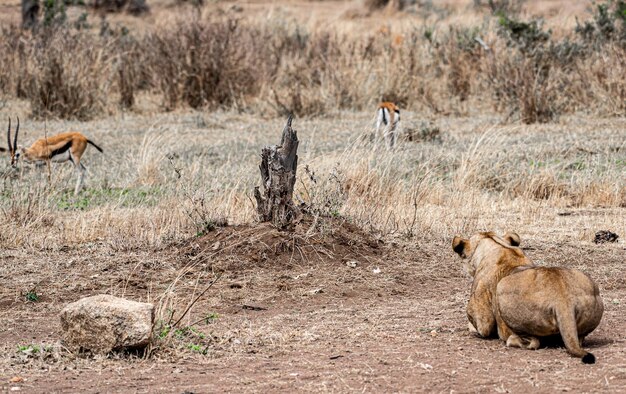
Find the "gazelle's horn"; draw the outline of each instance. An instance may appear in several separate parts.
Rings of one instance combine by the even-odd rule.
[[[11,144],[11,135],[10,137],[11,129],[11,118],[9,117],[7,136],[8,149],[10,153],[11,152],[13,151]]]
[[[13,150],[15,151],[17,148],[17,144],[19,129],[20,124],[19,117],[18,115],[17,120],[17,124],[15,132],[14,140],[13,145]]]

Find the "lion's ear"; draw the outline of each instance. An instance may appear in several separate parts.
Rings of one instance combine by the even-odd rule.
[[[507,242],[512,246],[516,247],[520,245],[521,241],[520,237],[517,233],[513,232],[508,232],[504,235],[503,239]]]
[[[463,258],[467,258],[467,253],[469,249],[470,245],[469,239],[465,239],[458,236],[455,236],[452,242],[452,246],[453,250]]]

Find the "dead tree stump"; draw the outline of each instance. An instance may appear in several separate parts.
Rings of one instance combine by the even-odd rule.
[[[270,222],[279,229],[286,229],[292,226],[301,213],[294,203],[292,197],[296,179],[298,138],[296,131],[291,128],[292,118],[291,114],[283,131],[280,145],[262,148],[260,169],[263,189],[263,193],[259,190],[259,186],[255,187],[254,194],[257,204],[257,210],[260,222]]]

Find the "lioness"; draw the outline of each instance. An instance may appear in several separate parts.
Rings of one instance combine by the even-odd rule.
[[[536,267],[519,247],[520,239],[516,233],[507,233],[502,239],[491,232],[483,232],[466,239],[456,236],[452,243],[453,250],[464,259],[464,268],[473,278],[471,294],[467,309],[468,319],[480,336],[489,337],[497,334],[509,346],[537,349],[540,344],[538,337],[544,337],[560,333],[568,352],[574,356],[581,357],[584,363],[595,363],[595,357],[581,348],[583,338],[594,330],[600,322],[603,312],[603,306],[598,287],[590,278],[579,270],[554,267]]]

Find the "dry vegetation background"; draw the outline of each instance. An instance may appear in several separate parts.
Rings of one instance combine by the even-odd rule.
[[[218,271],[225,277],[185,320],[188,325],[219,310],[203,330],[212,340],[190,331],[167,336],[154,352],[157,371],[176,361],[192,365],[250,362],[241,374],[221,381],[224,387],[319,390],[436,388],[442,392],[463,384],[467,390],[503,389],[504,378],[477,382],[470,371],[423,377],[432,367],[445,369],[445,358],[460,352],[453,342],[478,352],[486,349],[465,333],[464,301],[468,285],[448,248],[451,236],[482,230],[517,230],[539,264],[563,264],[589,271],[600,284],[608,306],[602,333],[615,342],[600,343],[595,355],[615,361],[593,377],[589,390],[611,389],[608,376],[626,379],[622,363],[625,294],[622,269],[626,223],[626,26],[614,11],[624,3],[612,2],[607,15],[589,2],[549,1],[455,1],[403,3],[283,2],[277,4],[214,2],[200,6],[179,2],[152,2],[151,13],[140,18],[111,14],[103,19],[81,7],[68,7],[64,23],[54,20],[34,33],[19,29],[19,4],[0,0],[0,117],[21,116],[21,142],[26,145],[48,133],[78,129],[104,149],[104,155],[89,147],[83,161],[89,170],[86,189],[77,198],[70,194],[75,177],[69,164],[51,166],[51,172],[23,164],[16,174],[4,160],[0,205],[4,219],[0,224],[0,294],[6,328],[0,374],[33,374],[33,381],[51,378],[61,391],[81,384],[63,382],[63,365],[82,371],[133,366],[136,360],[71,360],[54,344],[51,357],[27,355],[15,347],[55,343],[53,334],[41,327],[68,301],[101,291],[159,303],[159,321],[185,306]],[[258,164],[261,146],[277,143],[286,113],[295,112],[300,144],[297,195],[324,224],[310,227],[317,234],[332,234],[342,221],[354,224],[387,249],[381,254],[351,251],[365,270],[344,272],[346,263],[316,250],[317,258],[298,250],[303,259],[272,270],[271,263],[245,259],[217,256],[223,238],[205,246],[201,238],[219,231],[224,224],[239,225],[256,221],[251,191],[259,183]],[[316,353],[315,343],[330,332],[357,347],[360,335],[364,343],[377,344],[382,334],[393,347],[411,352],[395,335],[442,349],[443,359],[424,350],[410,368],[422,383],[373,376],[343,380],[320,367],[313,369],[331,384],[325,388],[312,380],[293,385],[281,375],[276,386],[256,386],[254,353],[283,357],[282,369],[294,348]],[[389,152],[372,134],[375,103],[382,99],[398,101],[402,109],[404,135],[397,151]],[[262,315],[261,321],[232,312],[232,304],[273,304],[277,314]],[[597,230],[614,230],[622,243],[598,246],[591,243]],[[543,357],[566,371],[574,364],[561,350]],[[534,387],[562,388],[549,367]],[[500,363],[510,362],[498,344],[491,343],[482,357],[490,359],[497,348]],[[433,330],[453,336],[442,346],[429,333]],[[346,287],[364,301],[344,305]],[[263,226],[247,240],[268,243]],[[369,360],[364,354],[354,371],[368,370]],[[355,316],[376,323],[349,326]],[[316,302],[310,292],[323,288],[327,292]],[[406,353],[390,364],[402,370]],[[402,308],[411,316],[426,316],[423,321],[406,320]],[[337,282],[345,289],[335,292],[325,286]],[[530,362],[529,377],[543,366]],[[623,329],[617,337],[606,334],[612,328]],[[380,278],[370,273],[377,267],[384,268]],[[382,306],[376,297],[392,297]],[[41,367],[53,375],[32,372]],[[529,388],[520,382],[512,391]]]

